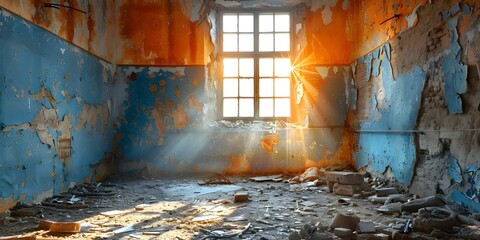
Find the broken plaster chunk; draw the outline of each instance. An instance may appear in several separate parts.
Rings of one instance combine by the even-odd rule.
[[[407,212],[415,212],[422,208],[429,207],[440,206],[444,206],[446,202],[444,196],[440,195],[436,195],[424,198],[418,199],[413,200],[409,202],[407,202],[403,204],[400,212],[406,211]]]
[[[341,238],[348,238],[352,236],[353,234],[351,229],[345,228],[335,228],[334,231],[335,235]]]
[[[235,193],[234,198],[234,202],[236,203],[243,202],[247,202],[249,199],[249,195],[247,191],[239,191]]]
[[[358,216],[354,215],[350,215],[339,213],[338,212],[332,221],[332,223],[330,225],[330,229],[341,228],[346,228],[352,230],[356,230],[358,223],[359,225],[360,220]]]
[[[387,188],[379,188],[375,189],[376,194],[378,197],[382,197],[387,196],[391,194],[397,194],[399,193],[397,188],[391,187]]]
[[[375,226],[373,222],[369,221],[370,222],[362,221],[358,224],[358,231],[361,233],[372,233],[376,232]]]

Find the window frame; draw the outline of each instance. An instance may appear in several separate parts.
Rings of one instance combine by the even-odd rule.
[[[289,58],[291,63],[293,58],[295,55],[295,48],[296,44],[295,39],[294,8],[280,8],[258,9],[244,8],[240,9],[236,8],[221,8],[217,10],[217,40],[218,44],[217,67],[217,77],[219,83],[217,90],[217,119],[233,121],[239,120],[248,121],[275,121],[279,120],[288,121],[293,118],[294,113],[293,108],[295,100],[294,90],[295,86],[292,72],[289,77],[290,83],[290,94],[289,98],[290,110],[290,116],[286,117],[259,117],[259,104],[260,100],[259,91],[259,59],[263,57],[270,58]],[[224,98],[223,93],[223,59],[228,57],[237,58],[254,58],[254,98],[254,117],[223,117],[223,102]],[[258,48],[259,28],[259,15],[263,13],[288,13],[290,17],[289,35],[290,39],[290,50],[287,52],[275,52],[275,49],[271,52],[260,52]],[[251,52],[223,52],[223,16],[230,13],[235,14],[249,13],[254,15],[254,50]],[[271,98],[275,99],[275,96]]]

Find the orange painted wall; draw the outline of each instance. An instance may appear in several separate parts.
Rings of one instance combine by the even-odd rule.
[[[194,1],[176,1],[162,0],[158,1],[146,0],[125,0],[117,2],[117,21],[118,23],[116,48],[117,52],[117,63],[125,65],[203,65],[207,63],[209,52],[205,53],[205,49],[209,49],[210,38],[208,20],[197,26],[198,20],[191,21],[191,16],[196,10],[192,10]]]
[[[366,54],[384,43],[396,34],[404,31],[409,28],[406,17],[412,14],[418,5],[424,5],[427,0],[412,0],[407,2],[402,0],[385,0],[381,1],[375,0],[360,0],[358,1],[353,1],[354,8],[358,10],[354,20],[356,27],[355,36],[356,48],[354,52],[353,59],[355,59]],[[398,14],[398,18],[396,17],[390,20],[386,20]],[[415,25],[416,21],[415,19],[413,26]]]
[[[342,1],[337,1],[336,6],[323,6],[317,9],[307,9],[307,13],[302,23],[303,27],[304,41],[301,35],[298,40],[301,48],[295,61],[298,66],[307,65],[343,65],[350,64],[352,60],[352,52],[354,48],[354,34],[355,28],[353,24],[354,10],[350,0],[349,6],[345,9],[342,5]],[[324,21],[325,8],[330,8],[332,22]]]
[[[55,1],[62,5],[66,5],[86,11],[87,14],[65,8],[56,9],[54,8],[45,8],[43,1],[37,0],[0,0],[0,7],[4,8],[28,20],[70,42],[110,62],[113,60],[114,44],[114,17],[114,0],[106,0],[102,1],[90,0],[65,0]]]
[[[408,1],[398,0],[359,0],[357,1],[352,1],[356,10],[354,21],[356,27],[354,41],[356,44],[353,56],[353,60],[365,55],[374,49],[380,46],[397,34],[403,32],[416,25],[416,21],[421,21],[420,17],[415,18],[417,5],[420,8],[424,7],[428,8],[431,1],[427,0],[412,0]],[[468,4],[471,6],[480,7],[480,2],[477,0],[466,0],[462,1],[456,0],[448,0],[451,6],[459,2]],[[410,15],[414,19],[413,24],[409,26],[407,20]],[[383,24],[380,23],[397,14],[399,17],[387,21]]]

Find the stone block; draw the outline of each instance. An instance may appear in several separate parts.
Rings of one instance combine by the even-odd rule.
[[[247,191],[239,191],[235,193],[234,198],[234,202],[236,203],[241,202],[245,202],[249,200],[249,195]]]
[[[325,176],[328,182],[332,182],[336,183],[352,185],[359,185],[364,184],[364,178],[362,174],[355,172],[344,172],[340,171],[338,172],[325,172]]]
[[[348,214],[337,213],[332,222],[330,225],[330,229],[341,228],[345,228],[349,229],[353,231],[356,230],[357,226],[360,221],[359,217],[355,215],[346,215]]]

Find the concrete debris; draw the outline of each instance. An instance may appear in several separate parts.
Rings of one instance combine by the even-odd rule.
[[[399,192],[397,188],[393,187],[389,187],[387,188],[376,188],[375,190],[377,197],[382,197],[387,196],[393,194],[398,194]]]
[[[234,194],[234,202],[236,203],[243,202],[247,202],[249,199],[249,195],[247,191],[239,191]]]
[[[216,219],[220,217],[221,216],[216,215],[206,214],[202,214],[200,215],[199,215],[193,218],[192,221],[193,222],[208,221]]]
[[[111,196],[115,195],[115,193],[112,189],[113,185],[108,185],[100,183],[84,182],[86,183],[79,184],[69,189],[69,193],[70,193],[77,196]]]
[[[364,184],[364,178],[362,174],[355,172],[325,172],[325,176],[327,180],[327,182],[331,182],[336,183],[348,185],[359,185]]]
[[[408,197],[403,194],[390,194],[392,195],[383,196],[381,197],[377,195],[378,196],[372,196],[368,198],[369,201],[375,203],[382,203],[380,204],[388,203],[392,203],[399,202],[403,203],[408,201]]]
[[[214,173],[208,177],[208,179],[198,183],[200,185],[220,184],[234,184],[227,178],[221,173]]]
[[[444,229],[442,230],[452,229],[455,225],[459,225],[456,219],[456,213],[448,208],[431,207],[427,207],[419,210],[418,215],[413,221],[413,226],[415,230],[426,232],[430,232],[434,229]]]
[[[341,238],[349,238],[353,236],[353,233],[351,229],[338,227],[339,228],[335,228],[334,231],[335,235]]]
[[[278,179],[281,179],[283,175],[279,174],[280,175],[263,176],[258,177],[254,177],[250,178],[251,181],[258,182],[263,182],[274,181]]]
[[[345,228],[349,229],[353,231],[357,229],[357,225],[359,224],[360,220],[361,219],[357,216],[352,214],[353,215],[349,215],[341,213],[337,213],[330,225],[330,229],[341,228]]]
[[[319,169],[316,167],[310,167],[312,168],[308,168],[304,173],[299,176],[299,180],[300,182],[304,182],[318,180],[319,178]]]
[[[23,217],[34,216],[41,213],[41,211],[35,207],[23,207],[19,206],[21,207],[15,207],[10,210],[10,215],[13,217]]]
[[[391,215],[395,214],[399,214],[401,213],[402,203],[389,203],[391,204],[386,204],[382,206],[381,206],[376,210],[379,212],[385,214]]]
[[[358,225],[358,232],[361,233],[372,233],[376,232],[375,226],[373,222],[360,221]]]
[[[415,212],[422,208],[428,207],[443,206],[447,203],[444,196],[438,194],[436,195],[424,198],[412,200],[412,201],[404,203],[402,207],[401,211],[411,212]]]
[[[99,213],[104,216],[111,217],[116,217],[114,216],[125,214],[129,212],[130,211],[124,210],[113,210],[111,211],[103,212]]]

